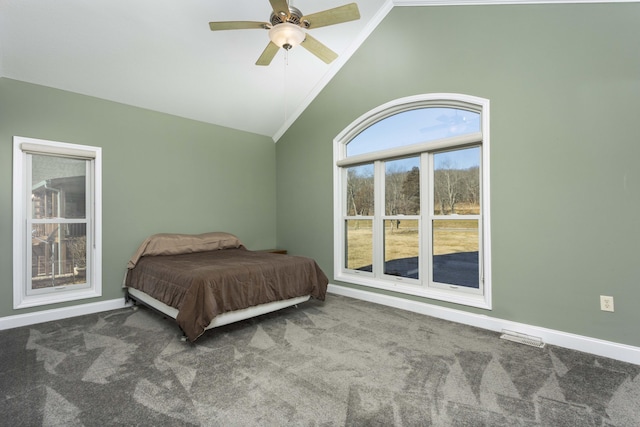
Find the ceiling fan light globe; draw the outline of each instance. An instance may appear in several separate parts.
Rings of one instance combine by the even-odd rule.
[[[286,46],[287,51],[303,42],[305,38],[305,33],[302,28],[294,24],[285,22],[274,26],[269,31],[269,38],[273,43],[282,48]]]

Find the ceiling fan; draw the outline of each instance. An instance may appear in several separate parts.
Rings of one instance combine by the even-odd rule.
[[[269,22],[239,21],[209,22],[211,31],[246,29],[264,29],[269,30],[269,43],[257,61],[255,65],[268,66],[280,48],[287,50],[300,45],[326,63],[329,63],[336,59],[338,55],[326,46],[304,31],[307,30],[360,19],[359,11],[356,2],[304,16],[300,10],[288,4],[287,0],[269,0],[273,10]]]

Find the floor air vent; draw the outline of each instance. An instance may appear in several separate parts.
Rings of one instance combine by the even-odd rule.
[[[528,335],[512,331],[502,330],[503,334],[499,338],[514,342],[523,344],[539,348],[543,348],[545,345],[541,338]]]

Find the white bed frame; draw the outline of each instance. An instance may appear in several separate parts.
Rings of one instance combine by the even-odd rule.
[[[215,317],[205,329],[206,330],[236,322],[265,314],[302,303],[310,299],[309,295],[284,300],[276,301],[234,311],[223,313]],[[175,320],[178,314],[178,310],[134,288],[128,287],[127,290],[129,295],[135,300],[139,301],[168,316]]]

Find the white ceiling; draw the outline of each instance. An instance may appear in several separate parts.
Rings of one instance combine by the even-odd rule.
[[[268,68],[254,65],[269,41],[267,30],[209,31],[208,22],[242,20],[268,22],[271,11],[269,0],[0,0],[0,76],[65,90],[268,136],[276,141],[368,35],[392,6],[390,0],[357,0],[361,16],[360,20],[309,30],[313,36],[341,56],[329,66],[301,47],[290,50],[287,63],[285,51],[281,50]],[[292,0],[292,5],[309,14],[343,5],[355,0]]]

